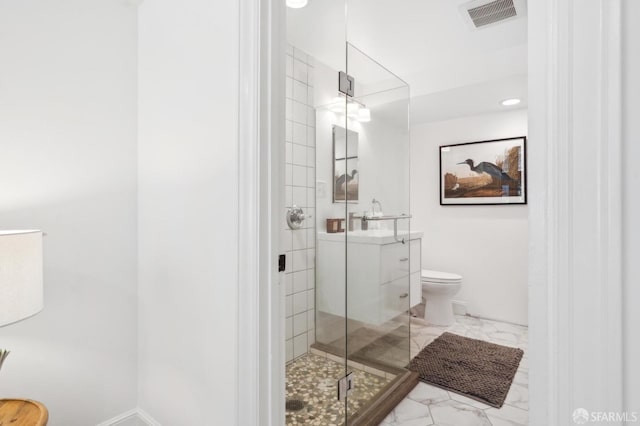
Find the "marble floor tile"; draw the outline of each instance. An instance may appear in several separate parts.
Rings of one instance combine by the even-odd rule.
[[[485,334],[482,330],[474,329],[469,329],[465,335],[467,337],[480,340],[488,341],[490,340],[486,333]]]
[[[493,324],[497,330],[501,331],[508,332],[519,335],[526,332],[527,328],[523,326],[497,321],[492,321]]]
[[[493,426],[526,426],[528,423],[528,411],[506,405],[505,405],[500,409],[491,408],[485,411],[486,414]]]
[[[423,347],[429,344],[445,331],[440,331],[425,329],[419,329],[412,332],[412,339],[414,339],[416,343],[420,344]]]
[[[492,407],[491,406],[476,400],[467,397],[454,392],[449,391],[450,399],[472,406],[472,407],[484,410]]]
[[[443,426],[492,426],[484,411],[456,401],[450,400],[430,405],[429,406],[434,423]]]
[[[518,369],[518,370],[527,371],[528,371],[528,363],[527,350],[524,350],[524,355],[520,362]]]
[[[515,374],[513,382],[519,384],[523,385],[528,387],[529,379],[528,381],[529,377],[528,371],[522,370],[519,369]]]
[[[464,336],[469,330],[469,328],[461,324],[456,323],[449,327],[448,332]]]
[[[400,422],[386,422],[381,423],[381,425],[386,426],[430,426],[434,423],[426,423],[427,421],[426,419],[422,419],[418,418],[419,419],[406,420],[408,421]]]
[[[524,343],[528,343],[529,340],[528,331],[524,331],[526,332],[521,333],[519,337],[520,337],[520,342]]]
[[[423,335],[416,333],[416,335],[412,336],[411,339],[411,344],[415,345],[417,347],[422,348],[427,345],[428,337],[427,335]]]
[[[493,333],[498,332],[498,330],[494,323],[489,321],[483,320],[483,324],[482,325],[479,329],[485,333]]]
[[[488,332],[486,333],[489,338],[491,342],[511,346],[517,346],[519,342],[519,338],[517,334],[505,331],[497,331],[495,332]]]
[[[524,354],[503,408],[497,409],[470,398],[420,382],[416,387],[386,419],[381,425],[391,426],[525,426],[528,421],[528,328],[522,326],[466,316],[456,316],[456,323],[448,327],[440,327],[431,325],[418,318],[411,318],[411,357],[417,355],[419,351],[446,331],[464,336],[522,349]]]
[[[445,401],[450,399],[449,393],[445,390],[425,383],[420,382],[406,397],[412,400],[424,404],[430,404]]]
[[[479,318],[468,316],[457,316],[456,318],[456,322],[467,326],[476,328],[477,327],[482,327],[483,323],[483,320]]]
[[[402,401],[401,401],[383,422],[384,425],[397,426],[423,426],[432,425],[433,423],[428,406],[406,398]]]
[[[519,384],[514,381],[511,386],[506,398],[505,403],[507,405],[513,406],[524,410],[528,410],[528,402],[529,398],[528,393],[528,385]]]
[[[420,346],[413,342],[411,342],[410,349],[410,357],[411,359],[417,355],[419,354],[423,347]]]

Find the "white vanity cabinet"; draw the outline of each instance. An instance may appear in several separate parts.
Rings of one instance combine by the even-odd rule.
[[[405,244],[395,241],[392,231],[380,230],[349,232],[349,243],[346,251],[348,267],[347,278],[348,282],[345,287],[345,234],[318,233],[317,275],[316,290],[316,306],[319,311],[345,317],[345,297],[348,301],[347,318],[367,323],[379,325],[405,312],[411,307],[421,303],[421,232],[404,233],[398,236],[405,239]]]

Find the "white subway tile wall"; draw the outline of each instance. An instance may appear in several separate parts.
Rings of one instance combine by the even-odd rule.
[[[292,46],[288,46],[286,62],[286,115],[285,186],[284,190],[286,207],[296,206],[302,207],[306,215],[315,217],[315,110],[313,104],[313,62],[307,54]],[[301,230],[291,230],[283,221],[283,246],[287,256],[287,264],[284,283],[286,291],[285,312],[286,361],[288,362],[307,353],[310,346],[315,340],[315,219],[311,218],[304,221]]]

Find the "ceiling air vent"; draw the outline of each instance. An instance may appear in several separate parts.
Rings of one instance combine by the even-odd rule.
[[[480,29],[495,24],[518,18],[526,15],[526,0],[475,0],[470,2],[466,3],[461,6],[461,11],[469,26],[474,29]]]

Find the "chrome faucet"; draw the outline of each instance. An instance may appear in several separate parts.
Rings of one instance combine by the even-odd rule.
[[[371,202],[372,206],[372,210],[371,208],[372,215],[375,214],[375,206],[377,203],[379,212],[382,213],[383,211],[382,207],[381,202],[373,198]]]

